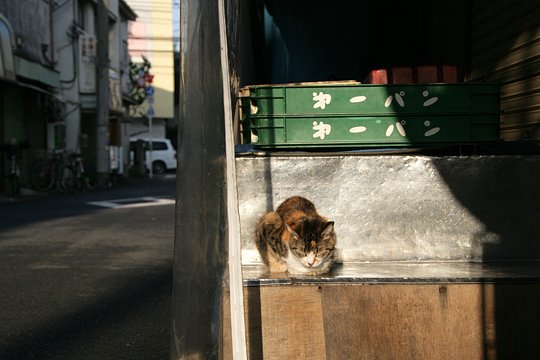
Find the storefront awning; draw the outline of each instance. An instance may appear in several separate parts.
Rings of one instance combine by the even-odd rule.
[[[18,56],[14,55],[15,71],[17,76],[30,80],[35,81],[53,88],[60,89],[60,74],[56,71],[50,69],[38,63],[30,61]]]

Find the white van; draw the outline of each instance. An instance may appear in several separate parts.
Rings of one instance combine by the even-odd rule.
[[[169,170],[175,170],[177,167],[176,150],[169,139],[161,138],[152,138],[152,169],[154,174],[162,174]],[[132,145],[139,140],[147,141],[146,148],[149,149],[149,138],[131,138],[130,141]],[[145,153],[146,168],[150,169],[150,152],[148,149]]]

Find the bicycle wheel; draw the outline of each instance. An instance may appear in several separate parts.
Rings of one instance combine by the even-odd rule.
[[[60,167],[59,174],[59,185],[62,190],[68,192],[72,192],[76,190],[77,185],[77,181],[73,167],[69,164]]]
[[[75,181],[75,190],[78,191],[84,191],[85,189],[85,180],[83,176],[84,170],[81,166],[80,163],[74,163],[73,165],[74,169]]]
[[[52,162],[46,159],[40,159],[35,162],[30,171],[30,181],[34,189],[38,191],[46,191],[50,189],[53,185],[54,179],[52,168]]]

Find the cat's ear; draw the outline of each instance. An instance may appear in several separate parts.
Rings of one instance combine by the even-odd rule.
[[[332,221],[328,221],[325,225],[325,227],[322,233],[323,237],[325,235],[330,235],[334,230],[334,222]]]

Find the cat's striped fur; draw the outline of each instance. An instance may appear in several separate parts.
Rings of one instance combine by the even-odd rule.
[[[276,210],[266,213],[257,224],[255,234],[256,244],[263,261],[268,267],[270,272],[288,272],[294,274],[306,274],[315,275],[324,273],[329,271],[333,263],[336,240],[336,235],[334,231],[334,222],[318,214],[312,202],[300,196],[294,196],[284,201]]]

